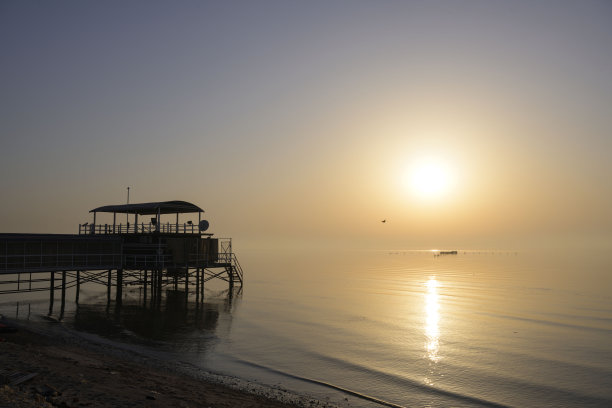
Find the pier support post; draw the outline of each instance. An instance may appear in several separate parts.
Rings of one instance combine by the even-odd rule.
[[[196,268],[196,304],[199,303],[200,295],[200,267]]]
[[[122,294],[123,274],[123,269],[117,269],[117,277],[116,298],[116,304],[117,306],[121,306],[122,302]]]
[[[110,270],[108,270],[107,285],[107,305],[110,304],[111,294],[112,275],[112,271]]]
[[[156,270],[152,269],[150,271],[150,277],[149,281],[150,287],[150,304],[152,305],[155,295],[154,287],[153,284],[155,277],[155,271]]]
[[[143,304],[146,308],[147,298],[147,278],[148,278],[147,274],[147,270],[145,268],[144,273],[144,279],[143,290],[144,288],[143,297]]]
[[[51,272],[50,279],[50,294],[49,313],[47,314],[51,315],[53,312],[54,299],[55,279],[55,272]]]
[[[75,301],[78,305],[79,300],[80,290],[80,272],[78,269],[76,272],[76,290]]]
[[[186,303],[188,298],[189,292],[189,268],[190,267],[186,266],[185,273],[185,285]]]
[[[151,288],[152,296],[151,301],[153,307],[153,302],[156,302],[156,299],[158,295],[157,288],[157,273],[158,273],[157,269],[152,269],[151,272]]]
[[[162,278],[163,270],[162,268],[158,268],[157,285],[157,306],[161,308],[162,288]]]
[[[59,320],[62,320],[64,315],[65,304],[66,290],[66,271],[62,271],[62,277],[61,298],[61,304]]]
[[[234,284],[234,275],[233,266],[229,266],[228,270],[229,278],[229,288],[230,292],[232,292]]]
[[[200,300],[202,302],[204,302],[204,293],[205,285],[204,287],[205,277],[205,268],[202,268],[201,273],[200,279],[201,279],[200,289],[201,293]]]

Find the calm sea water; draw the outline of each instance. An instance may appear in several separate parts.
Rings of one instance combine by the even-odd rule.
[[[384,403],[410,407],[484,406],[583,407],[612,407],[612,261],[603,253],[581,251],[533,252],[462,250],[456,255],[434,256],[430,251],[398,251],[334,252],[244,252],[238,253],[245,272],[244,290],[230,298],[219,287],[209,286],[205,303],[197,308],[194,300],[187,306],[173,294],[166,300],[160,313],[142,307],[142,291],[135,289],[128,290],[120,315],[106,309],[105,289],[95,286],[83,286],[78,308],[73,301],[66,304],[63,326],[139,346],[142,350],[185,361],[200,368],[294,391],[347,407],[377,407]],[[0,299],[0,313],[41,324],[48,309],[48,293]]]

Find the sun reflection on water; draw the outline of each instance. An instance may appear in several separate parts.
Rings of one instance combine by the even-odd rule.
[[[439,341],[440,337],[439,324],[440,317],[439,308],[438,282],[435,277],[431,277],[426,283],[427,291],[425,298],[425,303],[426,319],[425,330],[426,340],[425,347],[427,358],[434,363],[440,360],[439,352]]]

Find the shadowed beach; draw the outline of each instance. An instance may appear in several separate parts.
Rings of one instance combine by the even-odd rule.
[[[3,357],[0,394],[0,406],[13,408],[32,407],[216,407],[272,407],[285,408],[303,406],[328,406],[317,401],[306,399],[277,390],[265,389],[255,384],[239,385],[239,380],[217,377],[213,380],[200,378],[166,362],[158,361],[129,352],[87,342],[75,337],[65,336],[55,338],[20,327],[15,333],[0,333],[0,353]]]

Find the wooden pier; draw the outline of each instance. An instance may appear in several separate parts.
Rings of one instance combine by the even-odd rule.
[[[77,304],[80,285],[91,282],[106,285],[109,302],[111,298],[111,290],[115,287],[115,303],[121,305],[123,288],[128,285],[141,285],[144,290],[145,303],[149,297],[151,304],[160,303],[164,287],[175,290],[184,289],[186,295],[195,294],[197,301],[203,300],[205,283],[213,279],[219,279],[227,282],[231,293],[235,286],[243,286],[243,271],[233,250],[231,238],[217,238],[207,231],[209,223],[201,218],[203,210],[193,204],[182,201],[169,201],[135,204],[112,205],[95,208],[89,212],[93,214],[93,223],[79,224],[79,234],[0,234],[0,294],[40,291],[50,291],[50,314],[53,309],[56,289],[61,291],[62,309],[64,304],[66,289],[75,287]],[[113,223],[96,224],[98,213],[113,213]],[[198,221],[191,220],[180,223],[180,215],[198,213]],[[117,223],[117,214],[126,220],[125,224]],[[173,216],[172,222],[164,219]]]

